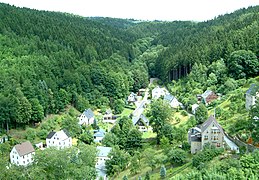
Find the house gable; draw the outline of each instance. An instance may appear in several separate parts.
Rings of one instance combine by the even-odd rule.
[[[90,109],[85,110],[81,115],[79,118],[79,124],[81,125],[86,124],[84,125],[89,125],[94,123],[94,115],[93,111],[89,108]]]
[[[25,166],[33,162],[34,158],[35,151],[32,145],[29,141],[19,144],[15,145],[12,149],[10,153],[10,160],[12,164],[21,165]]]
[[[57,147],[58,149],[66,147],[68,147],[72,146],[72,137],[71,139],[69,132],[65,130],[60,130],[62,131],[54,132],[50,132],[46,139],[47,148],[48,147]]]
[[[213,145],[216,147],[221,147],[223,146],[224,136],[224,132],[222,128],[213,116],[210,116],[207,121],[206,121],[201,125],[198,127],[191,128],[188,132],[188,142],[190,143],[191,147],[191,153],[195,153],[203,148],[204,145],[208,143]]]
[[[218,97],[214,92],[210,90],[207,90],[201,95],[203,100],[206,105],[210,103],[212,101],[218,98]]]

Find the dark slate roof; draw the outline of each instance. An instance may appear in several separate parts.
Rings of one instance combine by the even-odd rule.
[[[146,116],[142,114],[139,116],[133,116],[132,120],[134,125],[136,125],[137,122],[142,119],[145,124],[148,124],[149,122],[149,121],[146,117]]]
[[[140,118],[145,122],[146,125],[147,123],[148,125],[149,121],[145,115],[141,114]]]
[[[54,135],[54,134],[57,132],[53,131],[48,134],[46,139],[51,139]]]
[[[68,138],[71,137],[70,133],[65,129],[63,129],[63,131],[67,136]]]
[[[165,100],[169,102],[171,102],[174,98],[174,96],[170,94],[166,94],[164,97],[164,101]]]
[[[201,126],[201,131],[203,132],[207,129],[210,124],[214,122],[214,123],[222,133],[224,133],[222,128],[216,120],[214,116],[211,115],[208,119],[208,120],[204,122]]]
[[[257,91],[259,91],[259,85],[253,84],[252,84],[248,90],[247,89],[246,94],[251,94],[249,95],[255,96]]]
[[[94,113],[93,112],[90,108],[88,109],[83,112],[85,116],[89,119],[93,117],[94,117]]]
[[[20,144],[15,145],[14,147],[18,153],[20,157],[30,153],[35,152],[35,151],[32,145],[29,141],[25,142],[24,142]]]

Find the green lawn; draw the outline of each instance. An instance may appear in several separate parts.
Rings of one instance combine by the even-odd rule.
[[[122,111],[121,116],[128,116],[135,110],[128,108],[124,108],[123,113]]]
[[[155,133],[151,131],[147,131],[149,132],[144,132],[142,136],[143,139],[154,138],[156,137],[156,133]]]

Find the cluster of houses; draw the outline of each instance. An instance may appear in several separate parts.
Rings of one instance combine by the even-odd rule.
[[[28,141],[21,143],[14,146],[11,151],[10,156],[10,161],[12,164],[21,165],[25,166],[33,162],[34,159],[33,158],[35,154],[35,150],[32,144]],[[71,147],[72,145],[72,138],[66,130],[61,130],[57,132],[55,132],[53,131],[48,134],[46,138],[46,144],[47,148],[54,147],[58,149],[62,149],[64,148]]]
[[[148,99],[147,101],[147,96],[144,96],[144,98],[141,102],[137,103],[137,94],[133,93],[131,93],[128,97],[127,99],[128,103],[136,103],[136,107],[137,106],[136,108],[131,115],[132,121],[135,126],[137,126],[139,131],[143,132],[147,132],[149,129],[149,121],[147,117],[143,113],[147,103],[149,103]],[[168,102],[171,107],[174,108],[182,107],[182,103],[179,102],[175,96],[171,95],[167,89],[163,87],[157,86],[152,90],[152,92],[151,97],[152,95],[152,100],[156,100],[163,97],[164,101]]]
[[[214,116],[210,116],[207,121],[206,121],[202,124],[192,128],[188,130],[188,141],[191,146],[191,153],[195,153],[203,149],[204,145],[208,144],[208,143],[213,145],[216,147],[223,147],[225,142],[233,151],[239,152],[239,150],[238,146],[229,139],[225,134],[223,129],[216,120]],[[246,101],[245,106],[247,110],[250,110],[252,106],[256,104],[256,102],[259,98],[259,85],[253,84],[252,84],[245,94]],[[205,105],[211,104],[210,103],[214,100],[218,98],[218,97],[215,93],[209,90],[208,90],[203,93],[203,94],[199,96],[199,100],[203,101]],[[194,104],[193,106],[192,104],[192,112],[194,115],[196,110],[199,106],[198,104]]]
[[[217,147],[223,147],[224,143],[228,143],[226,137],[222,128],[216,120],[214,116],[210,116],[207,121],[202,124],[195,127],[189,129],[188,134],[188,141],[191,146],[191,153],[195,153],[203,149],[204,146],[209,143]],[[32,163],[34,160],[35,150],[32,144],[28,141],[15,145],[12,149],[10,153],[10,160],[12,164],[21,165],[25,166]],[[72,138],[66,130],[62,130],[55,132],[53,131],[48,134],[46,138],[46,148],[53,147],[60,149],[67,148],[72,146]],[[143,114],[145,107],[146,103],[148,103],[147,99],[144,98],[138,105],[136,109],[132,112],[132,121],[134,125],[138,126],[139,130],[140,131],[144,132],[148,131],[149,121],[147,117]],[[105,165],[105,161],[109,160],[108,155],[112,148],[110,147],[97,146],[98,151],[97,156],[96,169],[98,173],[98,177],[102,177],[106,180]],[[158,86],[152,90],[152,99],[162,98],[169,103],[172,108],[177,108],[183,106],[180,102],[164,88]],[[253,83],[246,93],[246,109],[250,109],[256,102],[259,97],[259,86],[254,84]],[[95,121],[94,112],[90,109],[86,109],[78,118],[79,120],[78,125],[92,125]],[[211,104],[210,103],[219,97],[212,90],[207,90],[202,94],[197,96],[199,102],[203,101],[205,105]],[[107,110],[103,117],[103,122],[115,124],[117,116],[113,115],[111,110]],[[101,143],[106,133],[103,129],[94,130],[93,137],[94,135],[94,142]],[[132,93],[127,97],[128,103],[135,103],[137,100],[137,94]],[[192,113],[194,114],[199,106],[197,103],[192,106]],[[1,138],[1,142],[6,139]],[[42,143],[38,147],[42,148]]]
[[[35,150],[31,142],[27,141],[22,143],[15,145],[12,149],[10,153],[10,161],[11,163],[19,166],[22,165],[22,166],[26,166],[30,164],[34,161]],[[66,130],[60,130],[62,131],[54,132],[55,131],[50,132],[47,136],[46,141],[47,148],[54,147],[58,149],[60,149],[67,148],[72,146],[72,138]],[[108,155],[111,150],[111,148],[109,147],[97,146],[97,161],[95,166],[99,177],[101,176],[105,179],[106,179],[106,175],[105,170],[106,172],[105,165],[105,161],[109,159]]]
[[[15,145],[12,149],[10,153],[10,162],[19,166],[22,165],[22,166],[26,166],[34,161],[35,150],[31,142],[27,141],[22,143]],[[47,135],[46,140],[46,148],[54,147],[58,149],[68,148],[72,146],[72,138],[69,133],[69,132],[63,129],[64,130],[56,131],[58,132],[52,131]],[[111,148],[110,147],[106,147],[98,146],[97,149],[98,151],[97,156],[96,169],[98,173],[98,176],[102,176],[105,180],[106,179],[105,168],[105,162],[108,158],[108,155],[111,150]],[[80,115],[78,124],[83,125],[89,125],[93,124],[95,120],[93,111],[91,109],[87,109]],[[105,135],[105,131],[102,129],[97,129],[99,130],[94,130],[93,134],[94,138],[94,142],[101,142]],[[110,122],[115,119],[107,111],[106,116],[103,117]],[[43,144],[42,143],[36,145],[37,147],[42,148]]]

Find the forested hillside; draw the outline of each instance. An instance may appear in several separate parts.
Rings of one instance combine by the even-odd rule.
[[[97,107],[108,106],[114,108],[115,105],[122,105],[124,99],[129,92],[147,85],[148,79],[146,66],[142,63],[136,62],[132,62],[134,58],[134,49],[132,44],[137,40],[136,36],[122,29],[116,28],[90,20],[68,14],[40,11],[0,4],[0,96],[0,119],[2,126],[7,129],[10,125],[13,127],[32,122],[38,122],[47,114],[63,111],[67,104],[71,104],[81,111],[90,105]]]
[[[180,78],[189,74],[196,62],[206,66],[222,58],[229,69],[234,72],[232,65],[235,61],[227,63],[232,52],[239,50],[249,50],[252,59],[259,54],[258,37],[258,23],[259,15],[258,6],[239,10],[231,14],[221,16],[206,22],[162,22],[158,21],[152,22],[141,22],[137,21],[106,18],[84,18],[69,14],[40,11],[0,4],[0,68],[0,88],[1,92],[0,113],[1,124],[8,129],[8,125],[20,125],[39,121],[48,114],[63,111],[67,104],[71,104],[81,111],[90,105],[96,107],[115,107],[123,104],[127,94],[131,91],[136,91],[140,88],[148,86],[148,74],[153,77],[157,76],[165,81]],[[244,78],[253,77],[258,74],[257,64],[249,63],[237,67],[243,76],[235,78]],[[236,74],[230,74],[233,78]]]
[[[128,19],[118,19],[99,17],[81,17],[71,14],[34,10],[26,8],[20,8],[0,3],[0,135],[10,139],[0,145],[0,153],[3,157],[0,162],[0,167],[4,167],[0,178],[53,179],[96,179],[96,144],[113,148],[106,163],[107,174],[112,178],[125,179],[130,174],[132,179],[141,178],[145,173],[145,179],[173,178],[180,179],[239,179],[257,178],[258,170],[257,166],[259,160],[258,151],[244,155],[248,150],[242,147],[239,155],[231,154],[227,151],[208,146],[201,152],[194,155],[189,153],[190,147],[187,141],[187,132],[190,128],[202,123],[208,119],[208,115],[214,114],[225,132],[255,146],[259,143],[257,115],[259,111],[258,101],[250,110],[245,108],[244,95],[251,85],[259,88],[259,6],[239,10],[233,13],[221,16],[205,22],[177,21],[171,22],[155,21],[151,22]],[[47,134],[53,130],[59,130],[60,128],[68,130],[73,139],[73,147],[59,151],[52,149],[37,152],[35,163],[27,168],[16,166],[8,167],[10,148],[27,139],[35,144],[39,141],[45,142]],[[148,87],[150,77],[156,77],[160,79],[142,93],[143,97],[132,95],[140,105],[136,109],[143,110],[141,117],[150,122],[148,132],[139,132],[139,124],[132,124],[135,117],[131,118],[136,105],[132,102],[126,103],[127,96],[132,92],[137,93],[139,89]],[[164,85],[173,98],[177,98],[179,105],[174,109],[161,99],[148,101],[156,84]],[[77,116],[87,108],[92,108],[96,121],[90,126],[79,126]],[[213,90],[218,98],[209,104],[198,101],[197,96],[207,90]],[[111,109],[117,124],[105,124],[103,114]],[[104,128],[106,134],[101,141],[94,143],[94,131]],[[199,103],[196,113],[191,108]],[[169,169],[166,177],[166,168]]]
[[[251,7],[247,9],[242,9],[230,14],[218,17],[210,21],[195,23],[197,22],[151,22],[141,23],[131,28],[138,33],[143,32],[147,35],[154,35],[153,45],[157,45],[160,44],[168,48],[162,53],[160,55],[156,62],[156,70],[157,76],[166,81],[174,79],[175,80],[187,75],[191,70],[194,63],[201,63],[205,65],[208,65],[217,60],[222,59],[227,60],[231,53],[238,50],[250,50],[258,56],[259,54],[258,38],[259,28],[259,6]]]

